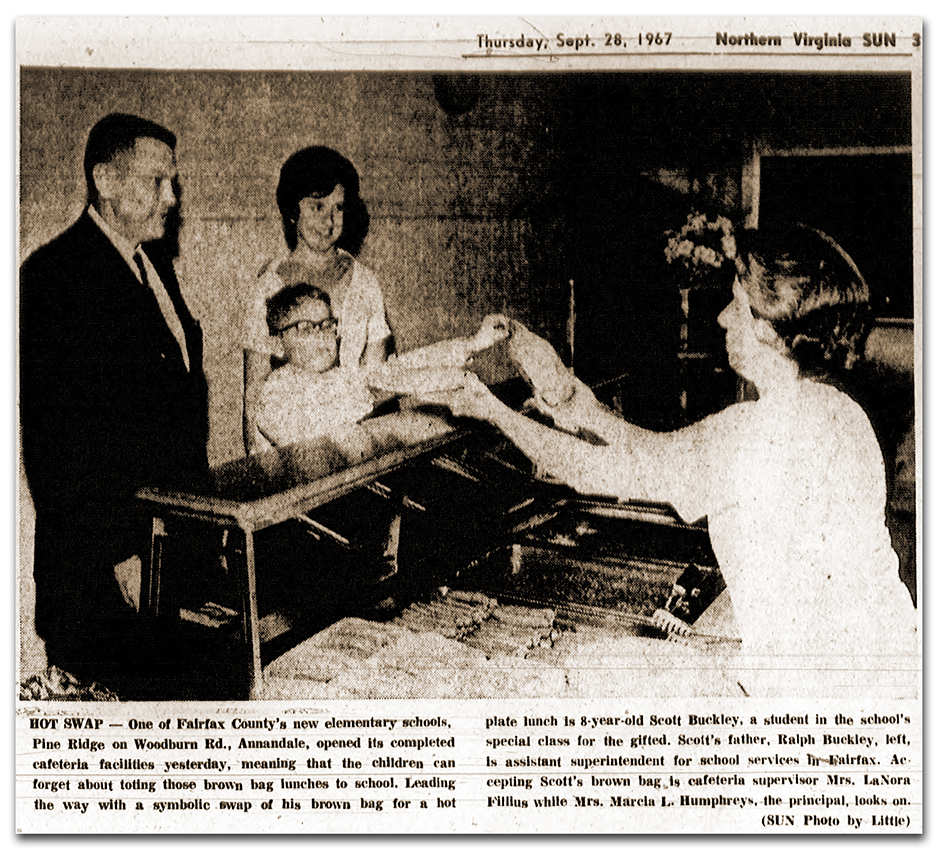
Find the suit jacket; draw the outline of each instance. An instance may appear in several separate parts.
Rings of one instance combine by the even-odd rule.
[[[153,295],[139,282],[126,261],[86,212],[70,228],[27,258],[20,270],[20,412],[24,466],[36,510],[37,629],[41,634],[64,617],[106,616],[120,602],[112,570],[115,564],[146,549],[145,524],[131,497],[142,486],[176,481],[206,469],[207,393],[202,367],[202,332],[183,300],[170,257],[158,242],[143,246],[172,299],[185,332],[191,370],[186,369],[179,345],[167,326]]]

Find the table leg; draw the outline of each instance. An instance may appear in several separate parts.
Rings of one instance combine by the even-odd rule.
[[[141,614],[152,617],[159,617],[160,599],[160,580],[163,536],[165,536],[165,527],[161,518],[154,516],[151,525],[151,537],[149,555],[144,561],[141,573]]]
[[[249,674],[249,699],[258,699],[263,684],[260,647],[260,641],[256,587],[255,558],[253,531],[248,527],[241,527],[244,538],[244,546],[243,571],[241,571],[240,580],[242,600],[242,632],[244,639],[243,653]]]

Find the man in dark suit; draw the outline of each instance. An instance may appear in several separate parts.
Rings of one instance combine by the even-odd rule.
[[[98,122],[88,136],[84,161],[89,206],[71,227],[27,258],[20,270],[20,409],[24,466],[36,511],[35,566],[37,632],[45,640],[49,664],[104,681],[147,651],[137,643],[143,625],[122,592],[114,571],[132,571],[149,547],[147,518],[134,506],[133,495],[139,487],[177,480],[206,469],[207,395],[203,373],[201,330],[183,300],[166,236],[167,220],[176,204],[175,135],[157,124],[132,115],[112,114]]]

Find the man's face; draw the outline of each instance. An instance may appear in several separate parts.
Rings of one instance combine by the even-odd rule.
[[[338,354],[338,342],[336,329],[330,308],[322,300],[306,298],[292,308],[282,325],[283,330],[279,334],[287,361],[295,367],[308,371],[319,373],[327,371],[335,365]]]
[[[101,193],[102,214],[106,221],[126,238],[135,244],[161,238],[164,234],[167,215],[176,202],[173,184],[177,172],[173,151],[165,143],[149,137],[140,137],[131,152],[117,157],[110,165],[110,177]]]

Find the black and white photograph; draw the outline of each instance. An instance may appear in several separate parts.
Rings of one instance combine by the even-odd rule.
[[[449,19],[438,37],[431,21],[240,19],[85,19],[86,57],[74,45],[50,62],[68,18],[17,22],[18,487],[17,809],[25,831],[187,831],[199,812],[221,832],[314,831],[387,831],[466,831],[661,831],[676,810],[674,831],[921,832],[922,22],[848,19],[584,19]],[[538,793],[564,819],[537,823]],[[341,790],[390,787],[380,800]],[[317,815],[317,802],[358,810]]]

